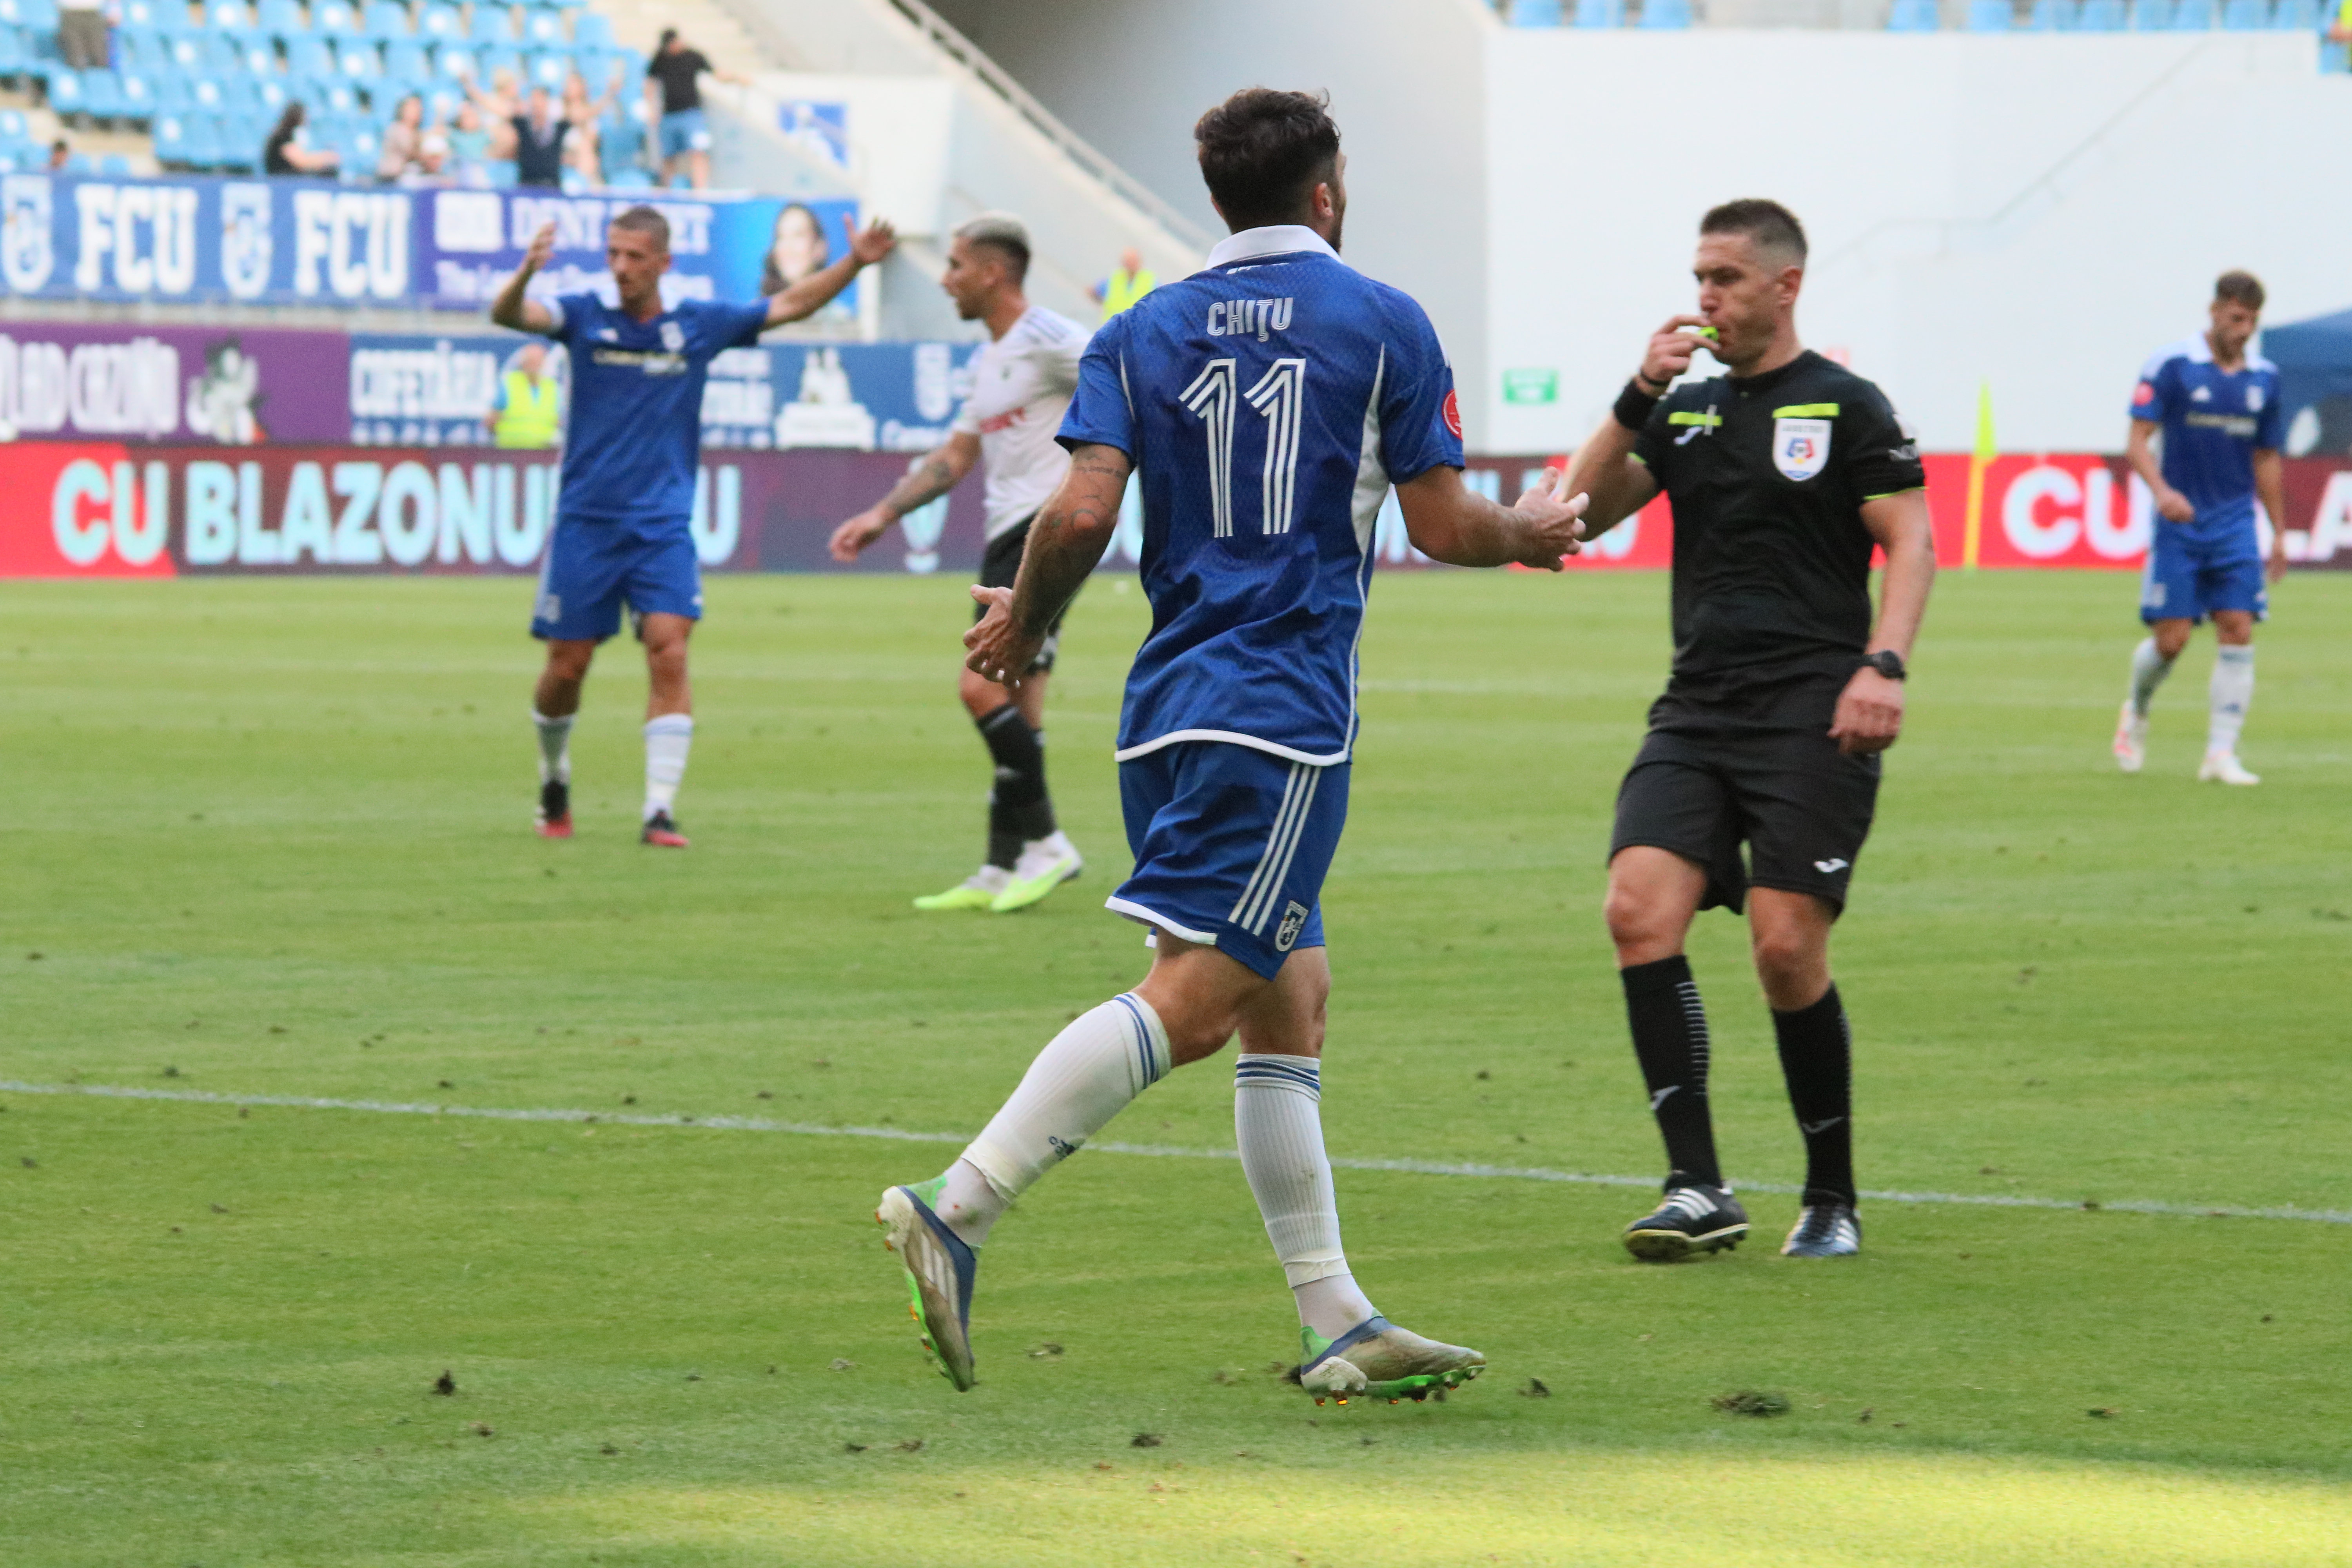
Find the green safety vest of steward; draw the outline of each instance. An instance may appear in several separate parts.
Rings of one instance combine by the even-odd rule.
[[[535,380],[520,370],[507,372],[501,379],[506,399],[495,432],[496,446],[502,448],[544,448],[556,444],[560,415],[557,384],[550,377]]]
[[[1122,270],[1113,270],[1105,283],[1102,319],[1106,321],[1135,304],[1156,286],[1156,277],[1148,268],[1132,273]]]

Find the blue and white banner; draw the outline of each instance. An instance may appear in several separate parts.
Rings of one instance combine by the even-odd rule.
[[[0,174],[0,284],[13,295],[117,301],[198,301],[385,307],[415,304],[414,193],[349,188],[324,182],[205,178],[111,179],[35,174]]]
[[[418,291],[432,307],[482,310],[517,268],[536,232],[551,223],[555,226],[554,256],[528,290],[534,299],[586,291],[614,300],[605,260],[606,226],[631,205],[650,205],[669,222],[672,265],[662,284],[666,303],[689,299],[747,301],[775,292],[827,264],[845,248],[845,223],[856,217],[852,200],[787,201],[771,196],[702,201],[664,193],[568,195],[546,190],[439,190],[418,193],[422,210],[417,247]],[[856,284],[820,311],[823,320],[854,322],[857,312]]]
[[[556,258],[531,285],[534,297],[589,290],[612,298],[604,247],[609,220],[641,201],[660,210],[670,223],[673,266],[664,283],[666,298],[747,301],[788,287],[843,253],[856,203],[772,198],[677,199],[664,194],[568,196],[553,192],[360,188],[306,179],[106,178],[41,174],[0,174],[0,294],[52,299],[485,310],[541,226],[556,225]],[[820,323],[846,328],[858,319],[855,284],[817,314]]]

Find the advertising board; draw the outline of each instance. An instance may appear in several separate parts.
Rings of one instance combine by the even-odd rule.
[[[342,370],[345,338],[340,332],[14,321],[0,322],[0,431],[14,438],[100,437],[136,443],[184,443],[248,446],[276,441],[334,442],[348,438],[350,424]]]

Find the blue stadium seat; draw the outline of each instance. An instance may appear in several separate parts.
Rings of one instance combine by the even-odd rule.
[[[117,72],[124,114],[129,118],[142,121],[151,120],[157,108],[153,81],[148,75],[135,69],[126,69]]]
[[[289,88],[289,79],[274,74],[254,78],[252,81],[252,96],[255,102],[272,122],[293,95]]]
[[[1906,33],[1933,32],[1939,28],[1940,21],[1936,0],[1895,0],[1887,24],[1887,31]]]
[[[0,21],[45,33],[54,32],[59,24],[55,0],[0,0]]]
[[[0,145],[12,147],[30,144],[30,124],[23,111],[16,109],[0,109]]]
[[[348,38],[341,41],[335,52],[336,68],[341,75],[355,82],[374,80],[383,75],[382,62],[373,45],[364,40]]]
[[[199,112],[186,116],[183,122],[185,130],[182,160],[197,170],[211,170],[219,166],[225,154],[220,126],[217,117]]]
[[[2172,23],[2172,0],[2131,0],[2128,29],[2137,32],[2169,30]]]
[[[474,78],[478,67],[472,51],[454,44],[441,46],[434,53],[433,61],[436,73],[441,78],[455,81],[467,81]]]
[[[194,109],[201,112],[217,113],[226,105],[226,96],[221,77],[207,74],[191,79],[189,84]]]
[[[359,90],[348,79],[339,75],[314,82],[311,98],[322,109],[340,114],[354,113],[359,104]]]
[[[457,40],[463,37],[466,31],[462,16],[454,6],[433,0],[423,7],[417,17],[417,32],[420,37],[434,42]]]
[[[2116,32],[2125,30],[2128,21],[2124,0],[2084,0],[2079,19],[2079,30],[2086,32]]]
[[[526,85],[542,85],[559,93],[572,68],[572,58],[568,52],[556,50],[533,51],[527,58]]]
[[[151,26],[134,28],[125,25],[113,32],[113,52],[117,68],[152,69],[165,64],[169,58],[168,49],[161,35]],[[0,31],[15,37],[14,27],[0,27]]]
[[[181,165],[187,162],[185,144],[185,119],[176,112],[157,115],[150,127],[153,149],[158,160],[168,165]]]
[[[84,103],[80,74],[60,66],[49,71],[46,86],[48,106],[59,115],[68,115],[80,111]]]
[[[378,129],[372,123],[358,122],[352,124],[345,143],[344,166],[366,175],[372,175],[382,152],[382,136]]]
[[[325,77],[334,73],[332,53],[328,44],[317,36],[299,37],[289,42],[287,53],[289,73],[299,77]]]
[[[194,108],[187,77],[174,70],[158,72],[152,79],[154,110],[158,113],[184,114]]]
[[[421,89],[427,109],[428,121],[447,124],[453,121],[458,109],[467,100],[461,88],[445,79],[426,84]]]
[[[1513,27],[1557,27],[1563,24],[1562,6],[1559,0],[1510,0],[1507,21]]]
[[[1677,30],[1688,28],[1694,24],[1689,0],[1644,0],[1639,26],[1645,29]],[[602,17],[591,13],[583,15],[580,21],[583,24],[592,19],[602,21]]]
[[[278,69],[278,58],[274,45],[266,35],[250,34],[236,45],[239,64],[244,70],[252,74],[273,73]]]
[[[217,73],[229,73],[246,68],[241,40],[236,35],[215,31],[195,35],[194,41],[198,47],[200,68]]]
[[[2173,18],[2173,29],[2182,31],[2210,31],[2216,27],[2219,20],[2214,0],[2180,0]]]
[[[125,29],[169,33],[189,31],[190,22],[186,7],[171,0],[124,0],[121,26]]]
[[[82,73],[83,111],[95,118],[110,121],[126,117],[128,107],[116,73],[110,69],[97,68]]]
[[[575,47],[610,49],[616,45],[609,18],[599,13],[583,11],[573,19],[572,40]]]
[[[562,13],[541,6],[533,6],[522,12],[522,37],[527,45],[541,48],[561,47],[568,42]]]
[[[349,0],[320,0],[312,8],[310,17],[313,29],[318,32],[336,36],[355,35],[361,31],[358,13]]]
[[[289,38],[300,36],[309,30],[309,21],[296,0],[260,0],[257,9],[257,23],[261,31],[280,38]]]
[[[384,75],[391,81],[411,85],[423,83],[431,77],[431,66],[424,47],[412,39],[388,45],[384,58]]]
[[[1967,21],[1968,31],[1976,32],[2006,32],[2011,30],[2014,21],[2012,9],[2008,0],[1970,0]]]
[[[236,34],[251,30],[252,18],[243,0],[207,0],[203,8],[205,25],[214,31]]]
[[[2229,0],[2222,12],[2221,26],[2224,30],[2236,31],[2264,30],[2269,25],[2269,7],[2266,0]]]
[[[23,70],[27,61],[20,30],[13,26],[0,25],[0,77],[15,76]]]
[[[1623,22],[1622,0],[1576,0],[1572,21],[1573,26],[1581,28],[1609,28],[1622,26]]]
[[[119,153],[111,153],[103,155],[100,160],[98,172],[104,177],[114,179],[124,179],[133,177],[134,172],[130,157]]]
[[[511,48],[490,47],[478,51],[477,59],[479,71],[479,83],[486,89],[493,83],[499,72],[503,71],[512,75],[519,83],[522,79],[523,66],[520,55]]]
[[[2034,0],[2028,25],[2029,30],[2040,32],[2074,31],[2080,26],[2080,8],[2078,0]]]
[[[2317,0],[2278,0],[2270,23],[2273,30],[2303,31],[2315,31],[2324,26]]]
[[[510,9],[503,5],[489,4],[487,0],[479,0],[472,6],[468,38],[477,45],[510,45],[517,37]]]
[[[390,0],[370,0],[364,13],[364,33],[369,37],[382,41],[389,41],[409,37],[411,32],[408,14],[405,7]]]

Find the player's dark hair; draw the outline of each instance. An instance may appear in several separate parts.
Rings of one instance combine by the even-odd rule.
[[[1808,243],[1801,224],[1790,211],[1777,202],[1761,198],[1742,198],[1720,204],[1705,214],[1698,229],[1701,235],[1745,234],[1758,248],[1775,250],[1790,257],[1801,268],[1808,257]]]
[[[610,227],[625,231],[646,233],[654,237],[664,253],[668,252],[670,241],[670,227],[664,216],[649,205],[640,205],[626,209],[611,220]]]
[[[1298,220],[1316,184],[1334,177],[1340,146],[1339,130],[1328,113],[1328,95],[1253,88],[1240,90],[1200,118],[1194,131],[1199,164],[1209,193],[1228,223],[1237,229]]]
[[[1015,285],[1024,282],[1032,255],[1027,227],[1018,217],[1007,213],[991,212],[982,214],[960,226],[954,234],[970,247],[988,248],[1003,261]]]
[[[2221,274],[2215,283],[2215,302],[2227,300],[2258,312],[2263,308],[2266,299],[2265,289],[2259,279],[2250,272],[2241,269],[2231,269]]]

